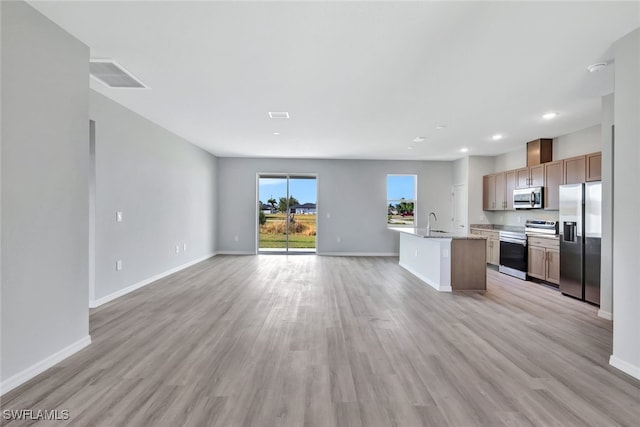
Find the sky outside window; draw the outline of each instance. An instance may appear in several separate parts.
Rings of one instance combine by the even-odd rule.
[[[387,175],[387,200],[399,200],[403,198],[409,200],[415,199],[415,175]]]

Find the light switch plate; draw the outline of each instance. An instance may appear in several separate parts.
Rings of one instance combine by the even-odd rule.
[[[121,211],[117,211],[116,214],[116,221],[118,222],[122,222],[123,220],[123,212]]]
[[[123,265],[122,260],[117,260],[116,263],[116,271],[121,271],[123,267]]]

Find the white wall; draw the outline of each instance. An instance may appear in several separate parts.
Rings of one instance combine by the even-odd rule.
[[[0,375],[2,392],[6,392],[86,345],[90,343],[88,324],[88,131],[88,79],[89,49],[23,2],[1,2],[2,98],[2,143],[1,194],[2,200],[1,355]]]
[[[95,121],[96,141],[96,240],[95,304],[99,304],[150,278],[191,262],[211,256],[215,250],[215,220],[216,158],[210,154],[96,92],[90,91],[90,118]],[[123,211],[123,222],[116,222],[116,211]],[[116,271],[116,260],[123,260],[123,270]],[[180,252],[176,253],[176,244]]]
[[[218,251],[229,253],[256,253],[256,174],[261,173],[283,173],[318,174],[318,253],[369,254],[398,254],[399,233],[387,230],[386,174],[418,174],[417,218],[419,226],[426,227],[426,214],[431,211],[436,213],[439,220],[433,224],[433,228],[451,229],[451,208],[452,162],[392,161],[275,159],[218,158],[218,192],[220,202],[218,206]]]
[[[637,196],[640,185],[640,100],[640,28],[622,38],[614,44],[615,58],[615,97],[614,101],[615,127],[613,217],[614,228],[613,233],[613,305],[614,309],[613,336],[613,354],[610,360],[612,365],[640,379],[640,287],[638,283],[638,267],[640,263],[640,252],[637,247],[640,240],[640,228],[638,224],[638,211],[640,207]]]
[[[610,94],[602,98],[602,124],[601,128],[602,154],[602,227],[601,252],[601,294],[599,316],[612,320],[613,307],[612,303],[613,293],[612,285],[613,281],[612,265],[613,249],[613,152],[612,129],[614,122],[614,94]]]
[[[527,156],[526,143],[521,148],[495,157],[495,172],[499,172],[511,170],[526,167],[527,160]]]
[[[602,146],[601,135],[601,125],[599,124],[594,126],[564,135],[553,138],[553,151],[552,155],[554,160],[559,160],[591,153],[601,151]],[[526,164],[526,156],[525,161]]]
[[[458,159],[453,162],[453,184],[457,185],[460,184],[467,186],[468,182],[468,165],[469,163],[468,156]]]

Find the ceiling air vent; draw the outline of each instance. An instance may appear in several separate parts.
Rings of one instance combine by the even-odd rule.
[[[90,59],[90,76],[111,88],[124,88],[133,89],[148,88],[147,86],[116,62],[108,59]]]
[[[269,117],[272,119],[289,119],[289,113],[287,112],[269,112]]]

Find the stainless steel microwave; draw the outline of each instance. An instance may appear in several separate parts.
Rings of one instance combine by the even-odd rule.
[[[515,189],[513,192],[513,204],[515,209],[539,209],[543,208],[543,187],[534,187],[532,188]]]

